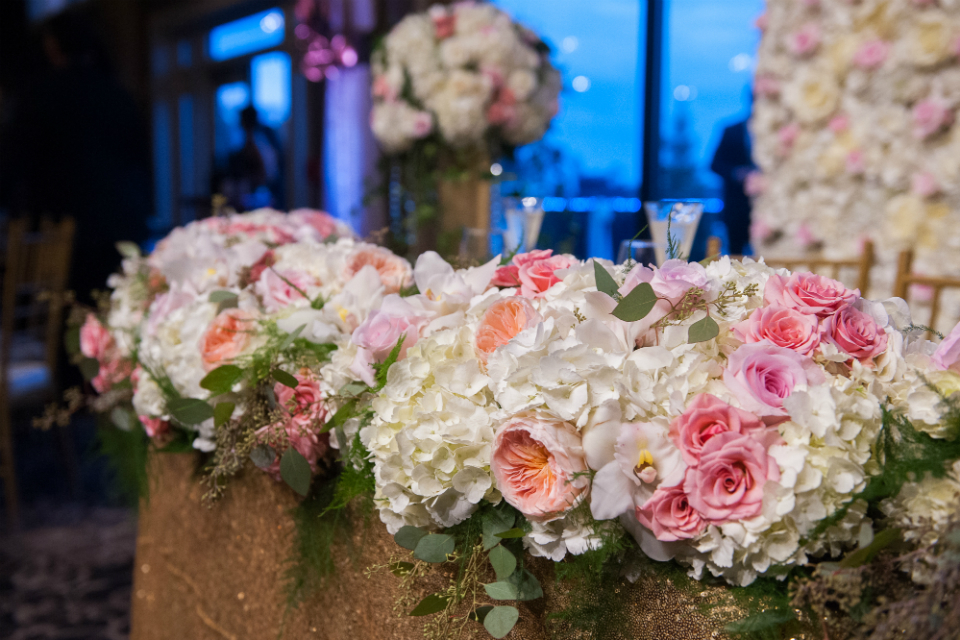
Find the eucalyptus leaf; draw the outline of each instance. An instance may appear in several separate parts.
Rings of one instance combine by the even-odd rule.
[[[217,290],[210,293],[208,299],[212,303],[220,303],[238,299],[238,294],[234,292],[225,290]]]
[[[286,335],[284,339],[281,343],[279,347],[279,351],[284,351],[292,345],[295,340],[299,337],[301,333],[305,330],[306,324],[298,326],[293,332]]]
[[[233,385],[243,376],[243,370],[235,365],[227,364],[216,368],[208,373],[199,383],[202,388],[211,392],[213,396],[229,393],[232,389]]]
[[[652,310],[656,304],[658,299],[652,287],[649,283],[644,282],[639,284],[625,296],[621,300],[613,311],[612,314],[619,319],[628,322],[632,322],[640,320],[646,317]]]
[[[525,569],[514,573],[506,580],[515,587],[518,594],[517,599],[522,601],[533,600],[543,597],[543,593],[542,588],[538,580],[530,571]]]
[[[875,535],[873,541],[868,545],[851,552],[840,561],[840,566],[847,568],[857,568],[862,566],[871,562],[878,553],[901,539],[901,530],[897,528],[889,528],[881,531]]]
[[[484,605],[479,607],[469,614],[468,615],[469,619],[477,621],[482,624],[485,620],[486,616],[494,607],[490,605]]]
[[[302,454],[292,447],[289,447],[281,457],[280,466],[281,478],[296,492],[302,496],[308,495],[312,477],[312,471],[309,464]]]
[[[617,298],[619,296],[617,283],[609,273],[598,261],[594,259],[595,282],[598,290],[608,295],[613,298]]]
[[[297,389],[299,382],[296,377],[289,373],[280,369],[275,369],[270,372],[273,379],[282,384],[292,389]]]
[[[488,596],[496,600],[517,600],[519,594],[516,586],[506,581],[499,581],[494,583],[484,584],[484,588]]]
[[[491,563],[496,573],[498,580],[506,580],[515,570],[517,566],[517,561],[514,555],[502,545],[499,545],[490,550],[489,557]]]
[[[167,409],[175,420],[184,425],[196,425],[214,417],[214,408],[205,401],[193,398],[177,398],[167,402]]]
[[[219,427],[227,423],[231,419],[235,407],[235,403],[229,402],[219,402],[214,408],[214,426]]]
[[[522,538],[525,534],[524,530],[519,528],[514,528],[495,534],[496,537],[504,539]]]
[[[447,556],[453,553],[455,548],[455,540],[451,535],[445,534],[428,534],[419,540],[414,551],[414,557],[425,562],[436,563],[441,563],[447,561]]]
[[[139,246],[135,243],[130,241],[120,241],[115,244],[115,246],[118,252],[125,258],[138,258],[141,254]]]
[[[351,397],[360,395],[370,388],[364,383],[355,381],[347,384],[342,387],[339,395]]]
[[[719,326],[715,320],[710,316],[706,316],[689,327],[688,334],[688,343],[696,343],[708,341],[716,337],[719,333]]]
[[[515,522],[515,514],[510,508],[496,508],[486,514],[482,523],[483,545],[484,550],[488,550],[494,547],[500,543],[500,539],[496,535],[512,528]]]
[[[100,366],[98,360],[94,358],[85,358],[79,362],[79,368],[83,377],[86,381],[90,381],[98,375]]]
[[[411,616],[423,616],[437,613],[446,609],[449,598],[438,594],[431,594],[422,600],[408,615]]]
[[[277,407],[277,401],[273,386],[268,384],[263,388],[266,399],[270,410],[275,410]]]
[[[417,527],[407,525],[402,527],[394,536],[394,540],[399,546],[412,551],[416,549],[419,541],[429,533],[425,530]]]
[[[68,354],[73,355],[80,353],[81,348],[80,343],[80,326],[75,326],[70,328],[65,332],[64,341],[65,348]]]
[[[510,606],[497,606],[490,610],[486,615],[483,622],[485,628],[491,635],[498,640],[505,637],[512,630],[519,618],[519,612],[517,608]]]
[[[111,420],[115,426],[124,431],[130,431],[138,421],[130,411],[120,406],[116,406],[110,413]]]
[[[274,462],[276,458],[276,453],[274,449],[268,445],[262,444],[256,446],[251,450],[250,457],[252,462],[260,469],[265,469],[271,466]]]

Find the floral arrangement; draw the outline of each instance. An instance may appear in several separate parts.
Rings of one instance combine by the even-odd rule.
[[[902,300],[871,301],[832,279],[723,258],[705,265],[672,258],[658,268],[535,251],[458,270],[430,251],[419,256],[414,267],[382,248],[358,242],[321,212],[261,212],[193,224],[172,234],[148,258],[129,254],[102,315],[86,315],[78,332],[78,360],[99,395],[97,406],[122,430],[142,428],[158,449],[179,442],[205,452],[213,498],[248,460],[305,497],[299,544],[323,565],[336,536],[311,529],[344,525],[329,516],[357,500],[376,512],[400,546],[409,550],[384,565],[409,584],[436,563],[459,563],[452,586],[417,603],[409,614],[429,616],[429,637],[455,637],[476,620],[498,639],[508,634],[520,615],[515,602],[542,597],[541,585],[524,563],[525,554],[558,562],[558,575],[578,575],[584,602],[600,597],[611,566],[632,576],[630,557],[655,567],[679,566],[693,581],[723,581],[738,589],[762,583],[765,597],[790,584],[781,601],[758,600],[756,616],[734,623],[728,631],[762,631],[782,625],[821,624],[814,580],[865,566],[896,543],[934,548],[956,525],[960,502],[960,405],[960,327],[938,344],[924,338]],[[939,569],[912,557],[910,570],[920,585]],[[309,582],[302,569],[294,572],[294,592]],[[583,624],[587,613],[567,617]]]
[[[408,15],[391,30],[373,56],[371,128],[384,151],[403,167],[399,180],[419,210],[420,222],[434,214],[429,199],[436,189],[437,172],[478,177],[489,176],[489,163],[515,147],[541,139],[558,110],[558,96],[561,85],[560,74],[549,62],[549,49],[536,35],[490,3],[460,2],[448,6],[434,5],[428,12]]]
[[[960,274],[960,241],[952,231],[960,221],[960,129],[955,120],[960,101],[960,21],[956,3],[949,0],[917,0],[816,2],[771,2],[758,24],[764,30],[758,57],[753,121],[754,156],[763,173],[748,181],[747,188],[756,198],[752,233],[757,251],[766,255],[791,254],[818,247],[841,258],[857,254],[863,239],[871,238],[892,265],[896,252],[909,247],[917,248],[917,269],[930,274]],[[892,283],[893,273],[881,274]]]

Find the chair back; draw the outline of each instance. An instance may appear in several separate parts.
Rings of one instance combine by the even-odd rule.
[[[910,286],[915,285],[929,287],[932,291],[930,302],[930,315],[927,326],[935,329],[938,325],[942,309],[942,294],[945,289],[960,289],[960,277],[936,276],[931,276],[914,273],[913,269],[914,251],[910,249],[901,252],[898,258],[897,271],[893,295],[909,302]]]
[[[0,376],[5,381],[15,341],[23,335],[43,345],[43,358],[52,375],[56,368],[61,335],[65,291],[68,281],[75,226],[73,218],[65,218],[58,222],[43,220],[36,231],[32,231],[28,219],[11,220],[8,226],[7,245],[0,312]]]
[[[876,262],[875,250],[873,242],[868,240],[864,244],[863,249],[859,257],[846,259],[830,259],[820,256],[811,256],[783,259],[763,257],[766,264],[775,268],[783,268],[793,271],[804,269],[814,272],[821,273],[825,271],[834,279],[841,280],[844,271],[856,270],[857,276],[855,286],[859,288],[863,296],[869,291],[871,270]],[[722,243],[720,238],[712,236],[707,239],[707,256],[711,261],[720,257],[722,253],[721,249]],[[741,259],[745,256],[731,255],[732,259]]]

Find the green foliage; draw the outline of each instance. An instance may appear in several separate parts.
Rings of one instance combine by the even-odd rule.
[[[618,291],[618,287],[616,282],[606,269],[596,260],[593,261],[594,266],[595,278],[597,289],[615,299],[619,299],[620,295]]]
[[[107,458],[110,470],[115,478],[115,485],[121,498],[128,504],[135,507],[141,499],[149,499],[149,486],[147,470],[149,439],[142,428],[136,428],[126,431],[104,424],[102,417],[97,430],[97,441],[99,453]]]
[[[408,525],[403,527],[395,534],[394,539],[398,546],[412,551],[416,549],[419,542],[429,532],[420,528]]]
[[[98,375],[99,371],[99,362],[94,358],[84,357],[79,363],[79,368],[84,380],[88,382]]]
[[[345,514],[346,507],[351,504],[364,520],[364,529],[368,525],[373,509],[374,481],[372,473],[372,464],[368,463],[358,468],[350,462],[362,448],[357,437],[353,446],[345,450],[344,468],[325,482],[314,482],[312,491],[292,512],[295,528],[293,551],[287,562],[286,585],[288,606],[297,606],[304,598],[322,588],[329,577],[336,572],[333,548],[335,543],[346,544],[350,553],[357,551],[353,548],[354,523]]]
[[[193,398],[177,398],[167,402],[167,408],[174,420],[183,425],[197,425],[205,421],[214,417],[214,408],[205,401]]]
[[[222,395],[231,391],[234,384],[239,381],[243,374],[243,369],[235,365],[227,364],[216,368],[208,373],[200,382],[201,388],[210,391],[212,396]]]
[[[299,382],[296,377],[280,369],[273,369],[271,373],[272,378],[279,383],[292,389],[297,389]]]
[[[658,300],[657,296],[652,287],[649,283],[644,282],[639,284],[626,295],[618,304],[612,313],[615,317],[626,322],[632,322],[640,320],[644,318],[652,311]]]
[[[708,315],[690,326],[688,332],[688,343],[695,343],[704,342],[712,339],[719,335],[719,326],[715,320]]]
[[[484,626],[493,637],[499,639],[504,637],[512,630],[519,618],[519,611],[515,607],[509,606],[498,606],[492,608],[485,616],[483,622]]]
[[[451,535],[445,534],[428,534],[419,540],[414,551],[414,558],[431,563],[439,563],[446,562],[449,556],[453,554],[455,547],[455,540]]]
[[[309,491],[312,478],[312,471],[310,466],[305,457],[292,447],[290,447],[283,453],[280,463],[280,471],[282,480],[295,491],[302,496],[306,496]]]
[[[443,611],[448,607],[449,598],[436,594],[431,594],[422,600],[408,615],[411,616],[425,616]]]

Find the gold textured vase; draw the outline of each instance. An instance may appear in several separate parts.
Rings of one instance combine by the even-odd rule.
[[[404,610],[395,608],[400,580],[388,571],[366,572],[369,567],[384,564],[405,551],[398,547],[374,513],[369,522],[354,514],[351,539],[338,541],[335,551],[336,572],[324,589],[289,609],[284,594],[284,578],[292,552],[294,524],[290,511],[298,501],[294,493],[266,474],[250,467],[233,479],[221,501],[209,508],[200,501],[205,488],[196,472],[197,459],[193,454],[156,454],[150,460],[151,495],[141,506],[132,605],[131,640],[215,640],[315,638],[319,640],[414,640],[424,637],[424,618],[409,617]],[[680,592],[669,580],[650,577],[632,584],[621,580],[617,592],[628,601],[621,637],[627,640],[702,640],[723,638],[721,611],[731,606],[722,588],[705,586],[696,593]],[[514,640],[546,640],[552,636],[548,614],[566,606],[566,590],[554,580],[553,562],[528,558],[528,565],[543,585],[545,598],[519,604],[522,617],[508,637]],[[412,593],[414,602],[449,583],[440,570]],[[480,625],[473,623],[465,637],[490,638]]]

